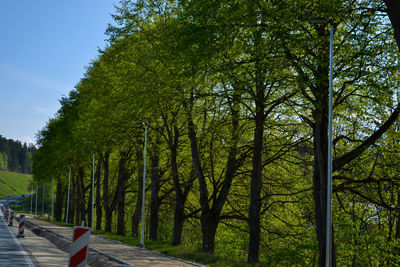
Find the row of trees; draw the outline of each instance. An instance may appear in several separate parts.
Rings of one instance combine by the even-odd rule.
[[[399,37],[398,10],[391,1],[382,2],[336,0],[319,3],[312,1],[127,1],[121,1],[113,18],[117,26],[108,26],[109,44],[88,67],[84,77],[69,95],[61,100],[61,108],[40,133],[33,166],[34,178],[38,180],[57,178],[55,217],[60,221],[66,210],[68,168],[72,170],[69,222],[96,221],[96,229],[137,236],[140,219],[143,186],[146,190],[147,236],[151,239],[169,240],[175,245],[200,246],[203,252],[224,254],[239,259],[246,257],[249,263],[264,263],[273,265],[314,264],[325,265],[328,102],[329,30],[325,25],[310,25],[306,19],[313,17],[327,17],[335,22],[334,123],[334,199],[333,222],[335,230],[333,264],[382,265],[399,263],[397,246],[400,236],[400,223],[397,163],[398,132],[397,119],[400,111],[399,92],[398,51],[393,36]],[[143,184],[143,122],[149,126],[148,156],[150,184]],[[91,199],[91,175],[96,176],[95,199]],[[92,152],[96,154],[96,167],[93,175],[91,165]],[[95,218],[90,213],[92,200],[96,205]]]
[[[21,141],[15,141],[11,139],[6,139],[0,135],[0,170],[7,170],[17,172],[30,174],[32,171],[32,156],[37,148],[32,144],[27,145],[25,142],[22,146]]]

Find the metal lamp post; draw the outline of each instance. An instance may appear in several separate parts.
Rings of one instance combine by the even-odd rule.
[[[141,236],[140,247],[143,248],[145,247],[144,242],[144,226],[145,208],[145,191],[146,171],[146,159],[147,139],[147,124],[143,122],[143,124],[145,127],[144,149],[144,154],[143,173],[143,177],[142,196],[142,201],[141,220]]]
[[[331,240],[332,240],[332,191],[332,113],[333,109],[332,104],[333,70],[333,44],[334,28],[334,24],[332,20],[325,18],[312,18],[308,21],[313,24],[330,24],[330,54],[329,77],[329,103],[328,126],[328,152],[327,159],[328,157],[327,168],[327,195],[326,228],[326,261],[325,266],[331,266],[332,252]]]

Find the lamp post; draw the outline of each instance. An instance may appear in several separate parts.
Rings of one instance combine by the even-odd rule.
[[[326,227],[326,252],[325,265],[326,267],[331,266],[332,252],[331,240],[332,240],[332,191],[332,113],[333,109],[332,104],[333,70],[333,44],[334,28],[334,24],[332,20],[325,18],[319,18],[318,17],[309,19],[310,24],[330,24],[330,51],[329,55],[330,59],[329,70],[329,102],[328,125],[328,136],[327,175],[327,194]]]
[[[143,176],[142,195],[142,201],[141,220],[141,238],[140,245],[139,247],[143,248],[145,247],[144,242],[144,226],[145,206],[145,191],[146,171],[146,159],[147,139],[147,124],[143,122],[142,124],[145,126],[144,148],[144,155],[143,172]]]

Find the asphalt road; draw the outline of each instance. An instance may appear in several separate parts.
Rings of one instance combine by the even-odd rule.
[[[22,246],[19,240],[15,236],[15,235],[9,228],[5,223],[3,215],[0,210],[0,266],[36,266],[31,260],[29,256]]]

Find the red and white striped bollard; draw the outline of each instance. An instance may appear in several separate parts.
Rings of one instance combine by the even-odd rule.
[[[86,227],[75,226],[74,229],[73,234],[73,238],[70,246],[69,261],[69,267],[81,267],[86,266],[87,254],[88,250],[88,246],[90,235],[90,228]]]
[[[7,209],[5,209],[4,218],[5,222],[7,223],[9,216],[9,210]]]
[[[10,213],[10,217],[8,226],[13,226],[14,215],[14,211],[11,210]]]
[[[17,237],[23,237],[21,238],[25,237],[24,234],[25,217],[25,215],[23,214],[21,214],[19,218],[19,231]]]

